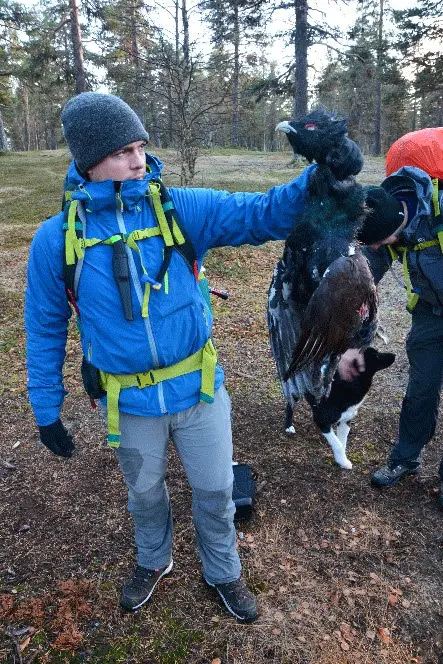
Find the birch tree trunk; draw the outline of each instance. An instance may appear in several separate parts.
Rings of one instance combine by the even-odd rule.
[[[21,85],[21,92],[23,107],[23,148],[26,152],[30,150],[30,124],[29,103],[28,92],[25,86]]]
[[[4,128],[4,126],[2,114],[0,109],[0,152],[5,152],[9,150],[6,134]]]

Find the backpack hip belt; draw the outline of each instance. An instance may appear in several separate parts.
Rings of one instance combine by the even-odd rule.
[[[163,381],[200,370],[201,374],[200,400],[211,404],[214,399],[215,372],[217,361],[217,353],[210,338],[202,348],[190,356],[179,362],[168,367],[154,369],[147,372],[132,374],[115,374],[99,371],[101,385],[107,394],[108,446],[116,448],[120,446],[119,415],[118,403],[121,389],[129,387],[136,387],[141,389],[155,385]]]

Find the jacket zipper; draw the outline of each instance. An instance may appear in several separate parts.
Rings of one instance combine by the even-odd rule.
[[[141,308],[143,304],[143,290],[139,278],[132,251],[125,243],[125,248],[128,258],[130,273],[140,307]],[[154,368],[159,368],[159,360],[151,324],[148,316],[143,320],[148,339],[149,346],[154,364]],[[122,234],[127,233],[122,211],[123,207],[120,192],[116,192],[116,213],[119,230]],[[160,409],[163,414],[167,413],[162,383],[160,381],[157,386]]]

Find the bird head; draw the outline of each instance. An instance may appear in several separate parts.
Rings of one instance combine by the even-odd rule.
[[[363,158],[357,145],[347,137],[347,120],[339,118],[323,109],[316,109],[300,120],[283,121],[277,124],[276,131],[281,131],[285,133],[295,155],[302,155],[310,162],[315,161],[320,164],[328,165],[338,179],[344,179],[350,175],[355,175],[360,171],[363,165]]]

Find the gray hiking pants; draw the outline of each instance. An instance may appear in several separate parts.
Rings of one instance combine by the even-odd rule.
[[[172,554],[172,520],[171,507],[165,481],[168,451],[168,442],[171,438],[182,463],[192,490],[192,514],[204,576],[209,583],[224,583],[239,579],[241,569],[236,544],[236,537],[233,519],[235,508],[232,499],[233,474],[232,469],[232,440],[230,400],[224,385],[216,392],[213,404],[200,403],[186,410],[173,415],[151,418],[120,413],[121,445],[116,451],[128,489],[128,508],[132,515],[135,527],[135,538],[138,551],[138,564],[148,569],[161,568],[169,564]]]
[[[434,435],[438,417],[441,390],[443,385],[443,317],[417,311],[412,314],[412,323],[406,342],[406,347],[409,363],[409,379],[406,393],[402,405],[399,423],[398,439],[390,455],[389,462],[393,464],[404,463],[413,468],[419,465],[421,451]],[[440,469],[440,474],[443,480],[443,460]]]

